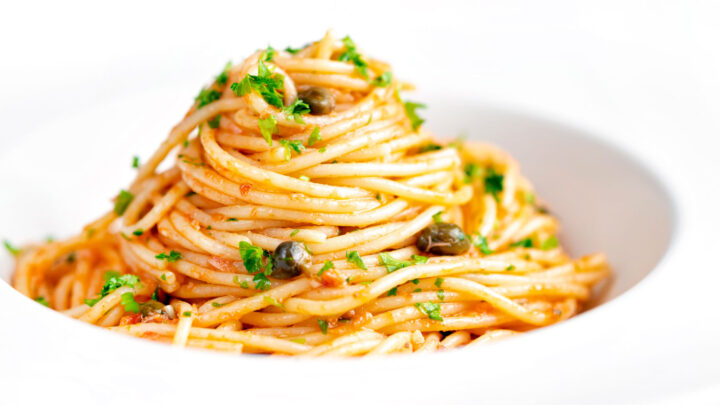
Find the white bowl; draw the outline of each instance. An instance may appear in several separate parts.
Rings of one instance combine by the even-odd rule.
[[[50,399],[66,393],[91,403],[109,399],[107,393],[114,392],[117,402],[179,399],[208,401],[229,398],[285,399],[303,403],[337,398],[347,402],[398,400],[425,403],[502,403],[525,399],[535,403],[606,403],[622,393],[627,402],[652,396],[611,375],[618,364],[631,370],[642,370],[648,353],[626,351],[623,340],[630,345],[654,332],[639,330],[618,340],[624,329],[640,316],[633,296],[642,297],[633,287],[653,270],[669,248],[678,221],[672,198],[659,179],[632,156],[598,138],[557,123],[474,104],[436,101],[428,112],[428,124],[441,136],[451,136],[463,130],[471,138],[495,143],[510,151],[563,226],[561,238],[574,256],[604,250],[615,272],[614,282],[603,298],[604,304],[569,321],[483,347],[426,355],[386,357],[367,359],[305,359],[258,356],[232,356],[188,349],[183,350],[111,333],[62,316],[34,303],[0,281],[0,308],[14,308],[0,314],[0,352],[7,396],[30,393]],[[0,150],[0,173],[13,173],[0,197],[0,222],[3,235],[17,241],[40,239],[52,231],[66,236],[110,206],[108,199],[130,179],[129,161],[141,144],[146,157],[180,113],[185,100],[166,94],[145,95],[103,106],[49,126],[7,150]],[[11,259],[5,255],[0,263],[0,276],[8,281],[11,273]],[[160,101],[170,106],[159,116],[152,107]]]

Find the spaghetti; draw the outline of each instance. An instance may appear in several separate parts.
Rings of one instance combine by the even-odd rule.
[[[558,221],[535,200],[533,189],[511,157],[494,146],[482,143],[437,141],[423,127],[417,112],[423,105],[403,100],[399,93],[412,87],[394,78],[389,65],[362,54],[348,37],[338,41],[331,34],[298,50],[261,50],[237,65],[229,66],[199,95],[191,109],[152,156],[138,170],[136,180],[116,197],[114,209],[70,239],[26,247],[18,254],[13,283],[18,291],[71,317],[118,332],[177,345],[233,352],[317,356],[325,355],[348,356],[433,351],[483,343],[558,322],[575,315],[590,296],[592,286],[610,275],[602,253],[571,260],[557,244]],[[176,157],[173,166],[161,172],[157,167],[171,155]]]

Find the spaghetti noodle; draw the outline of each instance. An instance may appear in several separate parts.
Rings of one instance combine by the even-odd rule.
[[[362,54],[348,37],[338,41],[331,34],[298,50],[261,50],[237,65],[229,65],[198,97],[191,109],[152,156],[140,167],[133,183],[116,197],[114,209],[70,239],[26,247],[18,254],[13,283],[17,290],[71,317],[122,333],[178,345],[234,352],[314,356],[329,355],[347,356],[432,351],[482,343],[558,322],[576,314],[591,295],[592,286],[610,274],[605,257],[599,253],[573,260],[563,252],[557,241],[558,221],[535,200],[533,189],[511,157],[492,145],[468,142],[439,142],[425,130],[416,110],[424,106],[401,99],[400,92],[412,88],[393,77],[389,65]],[[176,162],[166,171],[157,168],[173,154]]]

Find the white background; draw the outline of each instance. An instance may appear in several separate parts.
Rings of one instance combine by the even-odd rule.
[[[713,306],[720,267],[709,253],[717,250],[718,200],[718,156],[720,122],[720,7],[713,1],[565,1],[401,2],[379,1],[349,2],[274,1],[232,2],[3,2],[0,6],[0,108],[0,146],[10,149],[36,129],[63,117],[93,110],[93,106],[144,92],[170,91],[186,95],[168,107],[158,106],[159,128],[170,128],[198,91],[229,60],[238,61],[254,49],[271,44],[276,47],[297,46],[320,37],[328,27],[351,35],[362,48],[393,63],[396,74],[425,88],[526,110],[597,132],[635,154],[662,176],[669,185],[684,194],[694,260],[687,260],[696,279],[683,287],[697,289],[695,302],[678,302],[668,322],[687,317],[679,326],[718,322],[716,311],[694,311],[694,307]],[[107,188],[87,192],[95,196],[87,220],[107,206],[107,201],[132,174],[128,167],[129,156],[110,156],[105,167],[89,169],[109,178]],[[98,152],[89,145],[73,144],[58,152],[75,160]],[[676,359],[664,361],[660,352],[646,376],[672,373]],[[691,401],[711,401],[718,388],[696,387]],[[146,157],[166,133],[153,133],[137,152]],[[688,340],[671,343],[678,346],[691,346],[696,336],[688,336]],[[109,146],[122,144],[122,139],[107,140]],[[0,371],[11,372],[0,358]],[[65,230],[62,218],[52,225]],[[0,238],[8,236],[0,223]],[[40,164],[28,156],[28,164]],[[646,380],[637,389],[647,389]],[[69,366],[70,373],[82,372]]]

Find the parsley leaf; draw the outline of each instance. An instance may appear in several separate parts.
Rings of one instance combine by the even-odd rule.
[[[443,147],[439,145],[434,143],[430,143],[424,145],[419,148],[418,152],[421,153],[425,153],[431,151],[439,150]]]
[[[417,303],[413,304],[418,308],[418,310],[422,313],[428,317],[429,319],[439,321],[444,321],[440,313],[440,305],[436,303],[428,302],[425,303]]]
[[[103,298],[111,293],[118,288],[125,286],[134,287],[138,285],[140,281],[137,276],[130,274],[120,275],[117,272],[109,271],[104,274],[105,282],[98,297],[94,299],[86,299],[85,303],[92,307]],[[126,297],[124,301],[129,301]]]
[[[425,104],[409,101],[405,101],[404,106],[406,114],[410,121],[413,131],[417,130],[420,125],[426,121],[418,115],[416,111],[418,109],[422,109],[427,108]]]
[[[272,61],[275,55],[276,51],[275,49],[270,46],[268,46],[265,51],[261,54],[260,59],[261,60],[267,62]]]
[[[509,245],[511,247],[517,247],[532,248],[533,246],[533,241],[530,237],[514,242]]]
[[[208,89],[202,89],[198,95],[195,99],[198,103],[198,109],[218,100],[221,96],[223,94],[216,90]]]
[[[486,170],[484,182],[485,190],[486,193],[491,193],[497,202],[499,198],[498,194],[503,191],[503,183],[504,175],[498,173],[491,167]]]
[[[155,258],[161,260],[165,260],[168,262],[175,262],[181,259],[182,257],[181,253],[174,250],[171,250],[169,254],[164,253],[164,252],[159,254],[155,256]]]
[[[427,262],[428,261],[428,257],[420,255],[415,255],[415,254],[411,256],[411,258],[414,264],[423,264]]]
[[[265,65],[261,59],[258,64],[258,75],[247,75],[239,82],[231,83],[231,89],[236,96],[243,96],[253,90],[257,91],[264,99],[267,103],[277,108],[283,108],[283,98],[279,91],[284,88],[284,78],[281,74],[274,73]]]
[[[267,252],[261,248],[244,241],[240,241],[238,246],[240,255],[244,266],[249,273],[254,275],[253,280],[256,290],[268,290],[271,286],[271,281],[267,278],[272,272],[272,263],[267,256]]]
[[[50,303],[44,297],[40,296],[35,298],[35,301],[47,307],[50,307]]]
[[[207,121],[209,127],[213,129],[217,129],[219,127],[220,123],[221,116],[218,114],[213,118]]]
[[[123,215],[125,211],[134,198],[133,194],[125,190],[121,190],[117,197],[114,207],[114,212],[119,216]]]
[[[317,142],[321,140],[322,140],[321,136],[319,132],[319,127],[316,126],[310,135],[308,139],[308,146],[312,146]]]
[[[300,230],[299,229],[295,229],[290,233],[290,237],[292,237],[296,235]]]
[[[441,215],[442,215],[443,211],[439,211],[433,215],[432,218],[434,222],[434,223],[438,224],[443,222]]]
[[[142,236],[144,232],[144,230],[142,229],[137,229],[131,233],[134,235],[137,236]]]
[[[272,146],[272,135],[277,133],[277,123],[276,118],[272,115],[268,115],[267,117],[258,119],[258,124],[262,135],[264,139],[265,139],[269,146]]]
[[[367,268],[357,251],[346,251],[346,257],[347,261],[352,263],[356,265],[358,267],[364,270],[367,270]]]
[[[139,157],[137,156],[133,156],[132,164],[132,168],[139,168],[140,164]]]
[[[124,307],[125,311],[130,312],[139,313],[139,305],[134,298],[133,292],[126,292],[121,295],[121,303]]]
[[[410,266],[415,263],[408,261],[404,261],[396,259],[386,253],[379,253],[379,262],[386,267],[388,273],[391,273],[402,268]]]
[[[305,148],[300,141],[296,140],[290,141],[282,139],[278,142],[283,146],[285,150],[284,154],[284,158],[286,161],[291,159],[292,153],[291,155],[291,150],[295,152],[300,155]]]
[[[293,55],[298,53],[302,48],[293,48],[289,46],[283,50]]]
[[[368,74],[367,70],[368,64],[362,57],[357,50],[356,46],[353,40],[348,36],[347,36],[342,39],[342,41],[345,46],[345,51],[339,56],[338,60],[345,62],[351,62],[355,65],[355,69],[360,75],[366,79],[368,78]]]
[[[398,291],[398,287],[396,286],[389,290],[388,290],[387,294],[388,298],[390,296],[397,296]]]
[[[549,250],[557,247],[559,243],[558,242],[558,238],[557,240],[556,236],[552,235],[544,241],[541,244],[540,248],[543,250]]]
[[[439,289],[437,292],[437,294],[438,298],[442,301],[444,301],[445,296],[444,291],[443,289]]]
[[[372,82],[372,84],[378,87],[386,87],[391,83],[392,79],[392,72],[388,71],[386,71],[380,75],[375,78]]]
[[[474,163],[469,163],[464,166],[464,183],[469,184],[476,179],[482,178],[485,173],[485,169],[482,167]]]
[[[473,243],[474,245],[480,249],[481,253],[485,254],[486,255],[493,253],[493,251],[489,248],[487,240],[488,239],[484,236],[479,236]]]
[[[320,276],[326,271],[334,268],[334,266],[333,262],[328,260],[328,261],[325,262],[323,266],[317,274],[319,276]]]
[[[273,306],[279,307],[280,308],[285,309],[285,307],[274,298],[266,295],[267,296],[263,296],[263,300],[267,303]]]
[[[434,284],[436,287],[441,288],[442,284],[444,280],[443,278],[439,277],[435,280]]]
[[[16,256],[21,252],[21,249],[18,248],[13,246],[9,241],[5,240],[4,239],[3,243],[7,251],[13,255]]]
[[[310,106],[302,100],[298,98],[292,104],[282,109],[285,114],[287,119],[293,120],[297,123],[301,124],[305,124],[304,120],[302,119],[302,115],[310,113]]]
[[[218,86],[222,86],[226,84],[228,80],[228,73],[231,68],[232,68],[232,62],[228,61],[224,68],[222,72],[216,76],[215,81],[215,82]]]
[[[318,319],[317,321],[323,335],[328,333],[328,323],[326,320]]]

